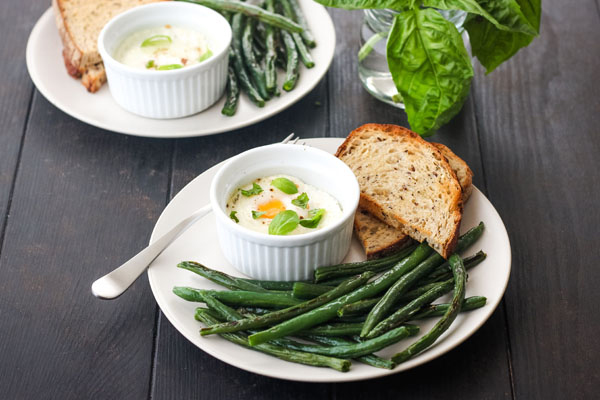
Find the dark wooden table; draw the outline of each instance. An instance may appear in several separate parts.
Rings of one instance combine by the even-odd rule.
[[[342,137],[365,122],[408,124],[404,113],[369,97],[357,79],[358,28],[362,13],[331,10],[338,37],[335,59],[327,76],[307,97],[286,111],[257,125],[225,134],[181,140],[153,140],[110,133],[75,120],[47,102],[34,87],[25,69],[25,47],[29,32],[50,1],[0,2],[0,103],[0,399],[268,399],[456,398],[597,399],[600,388],[599,240],[600,218],[600,5],[597,0],[545,1],[541,37],[488,77],[478,67],[471,94],[461,113],[435,136],[467,160],[475,173],[475,184],[484,191],[504,219],[512,244],[512,275],[504,300],[489,321],[470,339],[451,352],[421,367],[382,379],[345,384],[313,384],[289,382],[255,375],[224,364],[190,344],[160,313],[144,276],[116,302],[99,301],[90,294],[90,282],[117,266],[147,244],[152,227],[164,206],[191,179],[216,163],[251,147],[276,142],[292,130],[302,137]]]

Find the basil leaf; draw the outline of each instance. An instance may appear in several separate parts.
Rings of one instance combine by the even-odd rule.
[[[251,196],[260,194],[263,190],[256,182],[253,182],[252,187],[251,189],[247,190],[240,189],[242,195],[249,197]]]
[[[473,16],[469,16],[464,25],[469,34],[472,53],[486,69],[487,75],[505,61],[512,57],[520,49],[529,45],[535,36],[522,33],[501,31],[485,19]],[[539,32],[541,12],[541,0],[517,0],[522,12],[537,33]]]
[[[141,47],[169,46],[172,41],[172,40],[169,36],[165,35],[155,35],[146,39],[141,43]]]
[[[302,194],[295,199],[292,200],[292,204],[297,206],[303,209],[306,209],[309,199],[307,194],[304,191]]]
[[[538,34],[540,30],[541,10],[541,0],[516,0],[522,11],[524,15],[530,23],[534,28]]]
[[[440,15],[435,9],[415,9],[396,15],[387,43],[387,61],[395,84],[404,101],[411,129],[422,135],[430,135],[459,112],[468,94],[473,73],[471,62],[461,37],[455,26]]]
[[[269,225],[268,233],[272,235],[284,235],[291,232],[297,227],[300,221],[298,215],[295,211],[290,210],[286,210],[277,214]]]
[[[237,213],[237,211],[231,211],[230,215],[228,216],[237,223],[239,223],[239,220],[236,215]]]
[[[290,180],[282,177],[274,179],[270,184],[284,193],[289,194],[294,194],[298,192],[298,190],[295,184]]]
[[[309,228],[315,228],[317,227],[325,212],[325,209],[312,209],[314,210],[310,210],[308,214],[309,218],[301,220],[300,221],[299,223],[304,227]]]
[[[207,51],[199,57],[198,61],[200,62],[204,61],[209,58],[213,55],[212,51],[209,49],[207,49]]]
[[[392,9],[400,11],[407,10],[414,7],[416,4],[416,0],[314,0],[324,6],[351,10],[364,9]]]
[[[530,23],[521,10],[516,0],[423,0],[424,6],[447,10],[461,10],[484,17],[498,29],[504,31],[519,32],[531,35],[537,35],[537,31]]]
[[[252,217],[253,219],[257,219],[259,218],[267,212],[259,211],[254,211],[253,209],[252,213]]]

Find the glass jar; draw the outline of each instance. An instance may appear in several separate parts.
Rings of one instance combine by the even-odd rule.
[[[384,102],[404,110],[402,99],[395,86],[389,70],[386,58],[386,44],[388,35],[396,15],[400,12],[386,9],[380,10],[364,10],[365,15],[360,32],[360,43],[361,47],[358,57],[358,68],[360,81],[368,92],[376,98]],[[440,14],[455,25],[460,33],[464,31],[463,26],[467,13],[459,10],[448,11],[439,9]]]

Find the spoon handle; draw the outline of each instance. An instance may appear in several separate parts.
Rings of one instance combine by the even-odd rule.
[[[97,297],[103,299],[113,299],[121,295],[146,269],[175,239],[200,219],[211,211],[211,205],[209,204],[196,211],[191,215],[180,222],[173,228],[158,239],[122,265],[111,272],[95,281],[92,285],[92,293]]]

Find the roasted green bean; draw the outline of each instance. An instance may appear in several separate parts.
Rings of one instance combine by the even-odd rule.
[[[244,57],[245,63],[254,84],[262,98],[266,100],[270,97],[266,87],[264,71],[260,66],[255,56],[253,42],[255,26],[255,21],[250,18],[246,18],[242,36],[242,53]]]
[[[366,273],[350,279],[329,291],[313,299],[293,306],[285,309],[276,311],[263,315],[217,325],[202,330],[200,334],[204,335],[252,329],[274,324],[291,318],[316,308],[353,290],[367,282],[375,273],[367,272]]]
[[[466,280],[466,272],[461,258],[454,253],[449,259],[452,269],[454,277],[454,294],[452,300],[451,305],[443,316],[435,325],[431,330],[403,351],[393,356],[392,360],[399,364],[409,359],[424,350],[436,341],[448,328],[461,310],[461,306],[464,300]]]
[[[361,333],[361,337],[367,337],[369,333],[378,322],[382,320],[400,296],[410,289],[416,282],[427,275],[444,262],[443,256],[434,253],[412,270],[398,279],[388,290],[377,304],[373,308],[368,315]],[[477,227],[473,228],[459,238],[458,243],[456,247],[458,252],[468,247],[478,240],[483,232],[483,224],[480,223]]]
[[[316,354],[301,352],[273,345],[267,343],[256,346],[250,346],[247,339],[244,335],[236,333],[227,333],[220,336],[229,341],[247,348],[267,354],[281,359],[287,361],[308,365],[322,367],[328,367],[343,372],[347,372],[350,368],[351,362],[347,360]],[[210,314],[198,308],[195,315],[197,320],[202,322],[208,326],[221,322]]]
[[[173,292],[180,297],[189,301],[204,302],[203,296],[208,295],[212,296],[228,305],[239,306],[248,306],[265,307],[280,308],[292,306],[303,302],[295,298],[289,294],[284,293],[262,292],[238,291],[221,291],[197,289],[186,287],[174,287]]]
[[[184,261],[177,265],[178,268],[185,269],[195,273],[209,280],[232,290],[241,290],[259,292],[267,292],[267,290],[257,285],[240,278],[234,277],[225,273],[211,269],[199,263],[192,261]]]
[[[279,14],[269,12],[257,6],[232,0],[177,0],[192,3],[199,4],[213,9],[219,11],[226,11],[243,14],[249,17],[255,18],[265,23],[286,31],[301,33],[303,29],[299,24]]]
[[[325,322],[337,316],[337,310],[346,304],[351,303],[366,298],[371,297],[386,289],[390,286],[401,276],[411,270],[431,253],[431,248],[425,244],[421,244],[415,249],[411,255],[405,258],[391,269],[375,280],[349,293],[306,313],[302,314],[268,329],[249,336],[249,341],[251,345],[262,343],[300,331]]]

